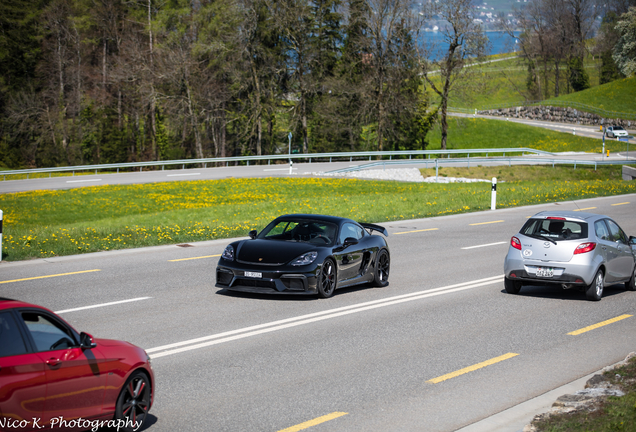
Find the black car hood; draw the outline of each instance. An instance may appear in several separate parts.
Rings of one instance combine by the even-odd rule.
[[[241,241],[237,246],[237,260],[241,262],[248,263],[271,265],[280,265],[285,264],[303,254],[304,253],[317,249],[315,245],[311,245],[306,243],[278,240],[254,239]]]

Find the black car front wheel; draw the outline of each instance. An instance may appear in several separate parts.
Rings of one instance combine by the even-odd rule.
[[[138,431],[146,420],[151,403],[151,385],[148,377],[143,371],[136,371],[131,375],[122,389],[117,400],[115,419],[121,421],[123,427],[117,428],[127,432],[132,431]]]
[[[374,274],[374,285],[378,287],[385,287],[388,285],[388,281],[390,269],[390,256],[386,249],[382,249],[378,254],[375,267]]]
[[[336,278],[336,268],[334,262],[330,259],[326,259],[321,268],[320,275],[318,279],[318,284],[317,288],[319,296],[323,298],[327,298],[332,296],[336,288],[337,281]]]
[[[604,276],[603,272],[600,268],[596,274],[592,282],[588,287],[586,291],[586,295],[587,299],[595,301],[599,301],[602,297],[604,286]]]

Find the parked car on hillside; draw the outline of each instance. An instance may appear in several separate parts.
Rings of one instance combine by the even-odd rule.
[[[606,129],[606,136],[610,138],[625,137],[629,136],[628,132],[623,128],[620,126],[611,126]]]
[[[628,237],[616,222],[607,216],[580,212],[552,211],[538,213],[525,222],[519,233],[512,237],[507,255],[504,262],[505,288],[508,293],[517,294],[525,285],[537,285],[560,286],[566,289],[577,289],[585,292],[589,300],[601,300],[605,284],[624,283],[627,290],[636,291],[636,251],[631,247],[636,241],[634,236]]]
[[[144,350],[127,342],[103,339],[95,339],[87,333],[79,333],[63,319],[48,309],[28,303],[0,297],[0,425],[22,431],[46,429],[65,430],[96,430],[96,426],[105,426],[124,431],[138,431],[146,420],[153,401],[154,391],[154,377],[149,358]]]

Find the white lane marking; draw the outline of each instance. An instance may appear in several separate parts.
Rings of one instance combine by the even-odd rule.
[[[181,174],[170,174],[166,175],[169,177],[180,176],[197,176],[202,174],[200,173],[185,173]]]
[[[59,311],[55,311],[55,313],[60,314],[69,312],[73,312],[83,310],[96,308],[109,306],[121,304],[138,301],[145,300],[153,297],[141,297],[139,298],[135,298],[131,299],[112,302],[93,305],[63,310]]]
[[[492,246],[496,245],[505,244],[508,242],[506,241],[502,241],[504,242],[499,242],[486,244],[467,247],[460,248],[464,250],[465,250],[477,248]]]
[[[280,168],[278,169],[265,169],[262,171],[289,171],[289,168]],[[297,168],[292,168],[292,170],[297,170]]]
[[[150,358],[157,358],[245,338],[329,319],[388,306],[449,293],[471,289],[503,281],[503,275],[493,277],[407,294],[324,311],[290,318],[207,336],[157,347],[146,349],[147,353],[152,353]]]
[[[103,180],[101,179],[86,179],[84,180],[74,180],[66,181],[66,183],[75,183],[92,182],[98,182]]]

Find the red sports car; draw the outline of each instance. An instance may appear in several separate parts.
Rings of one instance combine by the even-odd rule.
[[[43,307],[15,300],[0,298],[0,430],[30,431],[43,429],[64,430],[95,430],[99,427],[114,427],[118,430],[138,431],[145,422],[154,397],[154,377],[149,358],[144,350],[127,342],[104,339],[95,339],[87,333],[80,333],[53,312]]]

